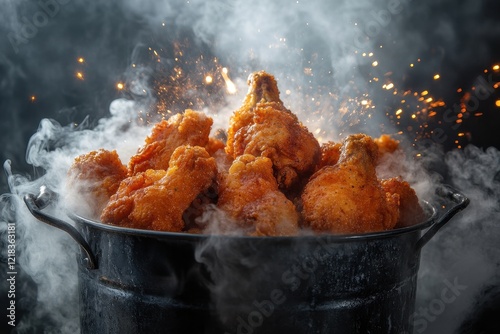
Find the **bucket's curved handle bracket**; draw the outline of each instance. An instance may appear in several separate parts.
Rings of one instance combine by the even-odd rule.
[[[469,205],[470,201],[466,196],[460,193],[451,187],[447,185],[441,187],[437,189],[437,195],[451,203],[449,208],[439,217],[436,220],[433,224],[421,237],[416,244],[416,249],[420,250],[450,219],[459,212],[464,209]]]
[[[28,194],[24,196],[24,201],[33,216],[40,221],[57,228],[67,233],[80,245],[86,256],[84,260],[88,269],[97,269],[97,261],[88,243],[78,231],[78,230],[68,223],[64,221],[49,215],[41,211],[45,207],[49,204],[51,195],[43,186],[39,195]]]

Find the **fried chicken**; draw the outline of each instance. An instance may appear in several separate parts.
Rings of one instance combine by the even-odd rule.
[[[425,218],[425,214],[421,206],[420,206],[418,198],[415,192],[411,187],[409,183],[403,180],[399,177],[396,177],[380,181],[383,190],[390,194],[397,194],[399,197],[399,218],[396,227],[407,227],[422,222]]]
[[[87,202],[88,207],[85,213],[90,218],[97,218],[109,199],[117,190],[121,181],[127,177],[127,169],[122,163],[116,151],[111,151],[100,149],[79,156],[75,159],[68,172],[68,190],[72,193],[69,197],[76,200],[75,205],[80,206]]]
[[[169,161],[172,154],[176,148],[182,145],[200,146],[205,147],[209,142],[209,136],[213,120],[202,113],[188,109],[182,114],[178,114],[166,120],[161,121],[154,126],[150,135],[145,139],[145,145],[130,159],[128,167],[130,176],[148,169],[167,169],[169,165]]]
[[[314,168],[320,157],[320,146],[316,139],[291,111],[285,108],[279,97],[279,92],[276,81],[273,76],[262,71],[251,74],[249,78],[249,91],[240,109],[236,110],[230,120],[226,152],[235,159],[240,155],[247,154],[266,157],[271,159],[275,176],[281,190],[288,190],[297,185],[300,178],[306,178],[313,172]]]
[[[197,196],[212,184],[216,176],[216,166],[214,158],[210,157],[205,148],[196,146],[179,146],[172,154],[167,170],[148,170],[141,172],[122,181],[116,194],[112,196],[101,216],[101,221],[105,223],[134,228],[178,232],[184,230],[183,214]]]
[[[386,153],[394,153],[399,147],[399,141],[393,139],[390,135],[384,134],[379,137],[374,139],[374,141],[377,145],[378,146],[379,154],[380,157]]]
[[[375,167],[378,156],[378,147],[370,137],[362,134],[348,136],[342,143],[341,154],[337,164],[333,166],[325,166],[313,175],[304,190],[301,199],[304,225],[317,231],[337,233],[364,233],[392,229],[398,221],[398,204],[399,196],[395,194],[388,194],[382,189],[376,175]]]
[[[237,158],[231,166],[228,172],[219,183],[219,196],[218,207],[226,213],[232,226],[225,226],[229,231],[233,226],[249,230],[249,234],[260,236],[283,236],[296,234],[298,229],[298,214],[293,203],[278,189],[278,185],[273,175],[272,164],[271,160],[265,157],[256,157],[246,154]]]
[[[326,166],[331,166],[335,165],[338,161],[340,157],[341,149],[342,144],[330,141],[321,145],[321,157],[319,162],[316,167],[316,171]]]

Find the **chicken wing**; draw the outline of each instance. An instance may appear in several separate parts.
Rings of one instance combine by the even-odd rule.
[[[316,167],[316,171],[326,166],[331,166],[335,165],[338,161],[340,157],[341,149],[341,143],[337,143],[330,141],[321,145],[321,157],[319,162]]]
[[[127,169],[122,163],[116,151],[110,151],[101,149],[78,156],[74,161],[68,172],[68,178],[67,187],[71,194],[68,198],[75,199],[75,206],[80,207],[85,203],[89,206],[80,213],[89,216],[89,218],[98,218],[102,210],[111,196],[116,192],[121,181],[127,177]]]
[[[288,190],[297,184],[300,178],[307,178],[313,172],[314,168],[320,157],[320,147],[318,142],[305,126],[300,123],[296,115],[284,107],[279,97],[279,92],[276,81],[273,76],[262,71],[251,74],[249,78],[250,88],[241,108],[235,111],[230,120],[226,152],[234,158],[244,154],[267,157],[272,161],[274,173],[281,190]]]
[[[384,190],[385,191],[390,194],[397,194],[399,197],[399,218],[396,227],[407,227],[422,222],[425,218],[425,214],[421,206],[420,206],[418,198],[415,192],[411,187],[409,183],[403,180],[399,176],[394,178],[386,179],[381,181],[381,185]]]
[[[337,164],[333,166],[325,166],[313,175],[304,190],[301,199],[304,225],[318,231],[337,233],[362,233],[392,229],[398,221],[398,204],[399,196],[395,194],[387,194],[381,187],[376,175],[375,167],[378,155],[378,147],[370,137],[362,134],[348,136],[342,143],[341,154]]]
[[[213,120],[209,117],[202,113],[188,109],[182,114],[178,114],[160,122],[155,125],[152,130],[151,135],[146,138],[144,146],[129,160],[129,175],[133,175],[137,173],[146,171],[148,169],[167,169],[169,165],[169,161],[172,154],[176,148],[182,145],[200,146],[205,147],[209,142],[209,136]]]
[[[273,175],[272,164],[271,160],[265,157],[256,157],[246,154],[237,158],[231,166],[228,172],[219,183],[219,195],[218,206],[229,218],[229,226],[221,227],[231,231],[233,227],[246,229],[251,235],[266,236],[280,236],[296,234],[298,229],[298,214],[293,203],[278,189],[278,185]]]
[[[116,194],[112,196],[101,216],[101,220],[105,223],[128,227],[176,232],[182,231],[185,226],[182,216],[184,212],[198,195],[209,187],[216,178],[216,166],[215,161],[204,148],[196,146],[179,146],[171,155],[168,170],[146,170],[124,180],[121,184]]]

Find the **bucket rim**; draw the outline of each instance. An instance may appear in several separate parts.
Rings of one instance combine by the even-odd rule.
[[[108,224],[95,220],[87,218],[72,212],[68,213],[68,217],[73,220],[76,224],[85,226],[105,232],[117,234],[121,234],[147,238],[164,239],[170,239],[194,241],[203,241],[211,238],[247,240],[263,240],[271,242],[288,241],[294,241],[326,239],[332,242],[353,242],[376,239],[395,237],[405,234],[423,230],[431,226],[435,222],[437,215],[437,209],[427,201],[421,201],[421,205],[426,213],[426,217],[424,221],[410,226],[381,231],[359,234],[341,234],[321,233],[305,230],[303,234],[288,236],[257,236],[222,234],[197,234],[186,232],[172,232],[124,227]]]

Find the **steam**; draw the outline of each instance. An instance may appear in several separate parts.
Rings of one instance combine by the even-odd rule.
[[[28,95],[38,85],[50,87],[51,92],[45,99],[53,101],[54,110],[42,109],[35,114],[56,113],[53,119],[43,119],[28,145],[26,158],[31,170],[18,172],[21,161],[15,153],[26,145],[18,133],[8,138],[5,157],[14,156],[8,179],[11,192],[3,195],[0,203],[2,222],[16,221],[19,268],[34,281],[33,299],[19,303],[29,310],[16,327],[17,333],[28,333],[33,326],[42,324],[48,333],[74,333],[78,328],[75,254],[78,250],[73,241],[63,233],[34,220],[23,205],[22,195],[36,193],[43,183],[58,192],[63,192],[66,172],[75,156],[100,148],[116,149],[123,162],[128,161],[148,133],[147,117],[138,122],[138,115],[154,114],[154,105],[159,100],[154,91],[154,80],[167,75],[178,64],[172,51],[174,41],[189,39],[186,58],[208,53],[215,56],[230,72],[239,92],[202,107],[214,120],[214,129],[226,128],[229,115],[241,102],[246,90],[246,78],[252,71],[264,69],[277,77],[284,103],[322,140],[337,140],[349,132],[361,131],[373,135],[380,134],[379,124],[385,124],[384,132],[397,133],[397,129],[387,124],[386,109],[393,101],[377,94],[366,72],[375,56],[382,74],[390,71],[401,72],[401,78],[413,77],[416,82],[400,81],[419,90],[420,82],[437,71],[472,60],[488,64],[492,51],[488,40],[496,41],[500,27],[491,20],[483,20],[479,2],[471,0],[459,3],[448,1],[425,5],[409,0],[394,1],[400,6],[392,13],[387,1],[217,1],[125,1],[95,2],[47,0],[57,12],[27,37],[23,32],[27,21],[33,23],[34,14],[45,12],[37,2],[3,0],[0,16],[0,28],[4,49],[0,52],[1,86],[0,107],[8,122],[25,133],[32,133],[23,120],[34,116],[24,114],[20,99],[6,98],[26,86],[22,93]],[[483,150],[469,145],[465,150],[431,154],[431,149],[426,149],[427,160],[416,164],[409,162],[401,172],[414,186],[421,198],[426,198],[436,183],[451,183],[472,199],[470,207],[441,231],[424,249],[422,255],[417,308],[429,308],[433,300],[439,299],[446,280],[452,282],[455,278],[468,288],[431,321],[427,319],[425,333],[452,332],[460,326],[457,318],[469,315],[486,285],[499,285],[498,256],[495,245],[500,230],[496,224],[499,213],[499,151],[494,149]],[[74,59],[82,54],[87,58],[86,83],[90,88],[103,81],[110,89],[102,92],[95,89],[69,89],[74,70]],[[199,261],[208,261],[203,252],[220,252],[229,263],[228,271],[239,257],[228,253],[225,245],[213,244],[199,250]],[[437,55],[413,73],[407,65],[434,48]],[[93,103],[92,108],[78,107],[70,110],[74,96],[82,93]],[[373,99],[376,108],[369,110],[350,100],[360,98],[365,95]],[[124,79],[127,92],[116,100],[115,83],[117,78]],[[443,79],[444,86],[455,87],[459,74]],[[147,53],[149,46],[161,53],[160,64]],[[65,217],[64,203],[51,209],[54,215]],[[436,173],[423,170],[422,166],[438,169]],[[20,66],[13,61],[19,57],[23,59]],[[47,58],[58,59],[43,66]],[[444,9],[452,11],[450,15],[441,15]],[[189,106],[178,104],[177,112]],[[7,228],[1,223],[2,238]],[[2,132],[7,132],[8,126],[1,124]],[[485,35],[485,40],[477,39],[476,35]],[[374,52],[373,58],[361,55]],[[214,287],[222,292],[225,285]],[[223,277],[223,269],[215,277]],[[115,100],[108,104],[109,95]]]

